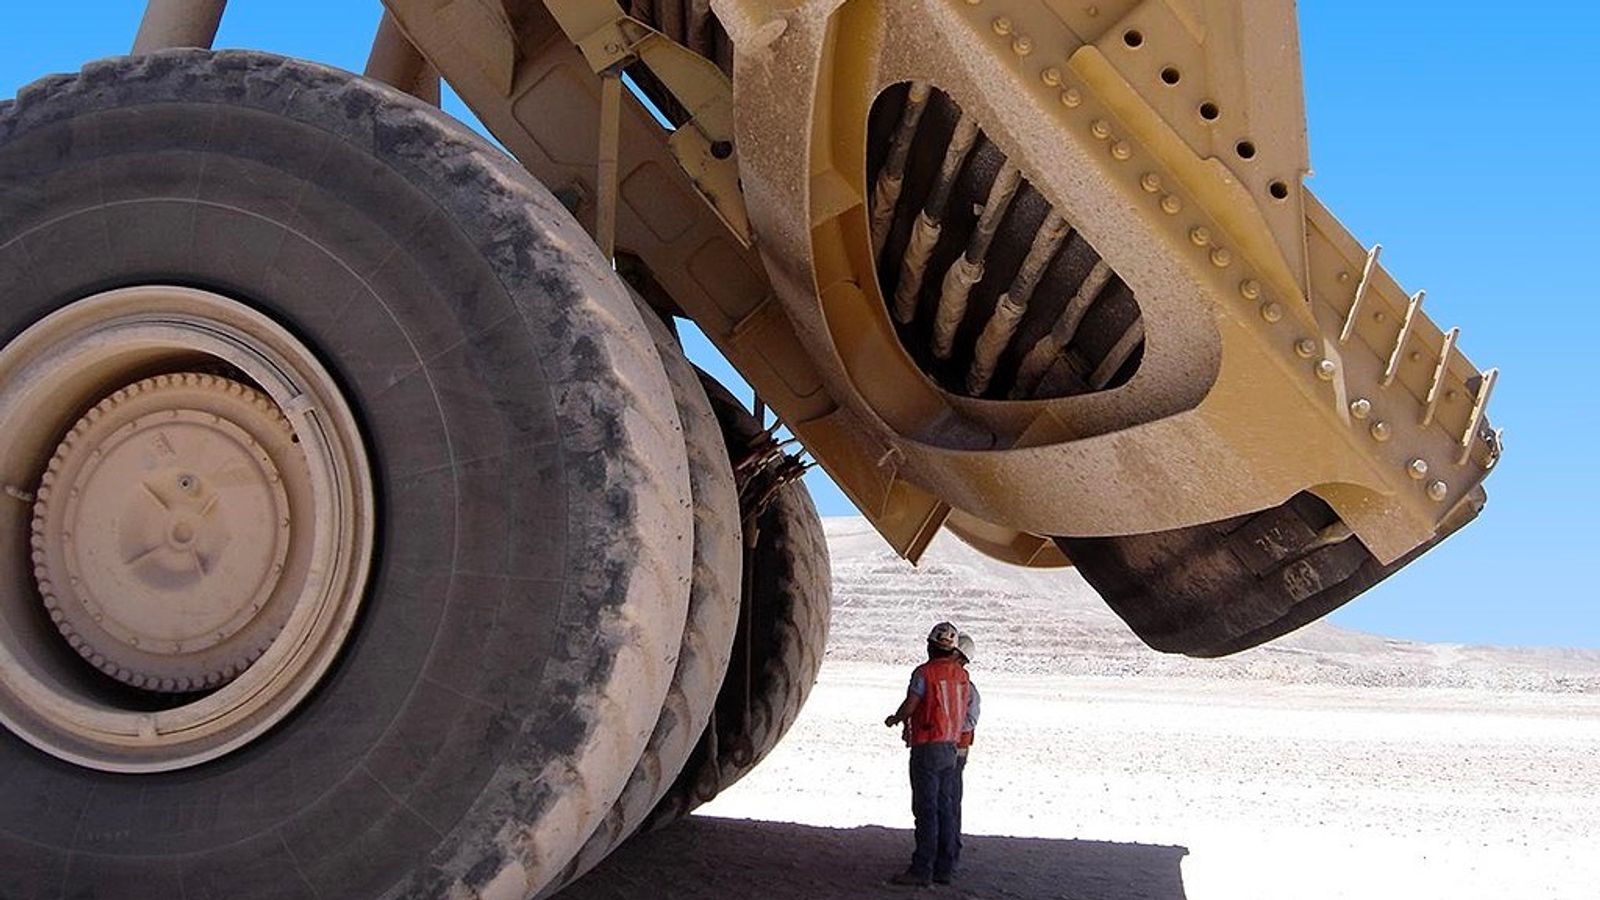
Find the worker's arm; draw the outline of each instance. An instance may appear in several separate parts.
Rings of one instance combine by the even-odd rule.
[[[920,702],[920,698],[916,693],[908,691],[906,698],[894,713],[885,719],[885,726],[893,727],[907,720],[915,710]]]
[[[895,713],[885,719],[885,726],[893,727],[908,720],[917,707],[927,688],[926,682],[920,667],[913,671],[908,688],[906,697]]]

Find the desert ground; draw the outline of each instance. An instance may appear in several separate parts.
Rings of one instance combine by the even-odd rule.
[[[984,693],[983,717],[967,774],[964,871],[956,886],[928,892],[949,897],[1192,900],[1219,898],[1600,898],[1600,653],[1417,644],[1316,625],[1275,644],[1220,662],[1174,660],[1145,650],[1072,572],[1024,573],[991,563],[952,541],[942,540],[918,569],[897,561],[858,520],[828,521],[837,592],[829,657],[799,723],[760,768],[680,825],[637,838],[563,896],[570,898],[794,898],[905,896],[882,881],[905,865],[912,841],[904,748],[880,720],[898,702],[927,625],[948,616],[980,641],[973,677]]]

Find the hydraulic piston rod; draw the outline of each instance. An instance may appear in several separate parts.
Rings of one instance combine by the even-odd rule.
[[[384,12],[374,39],[364,74],[436,106],[440,103],[441,86],[439,74],[402,32],[390,13]]]
[[[213,44],[228,0],[149,0],[132,51],[135,56],[167,49],[191,47],[209,49]]]

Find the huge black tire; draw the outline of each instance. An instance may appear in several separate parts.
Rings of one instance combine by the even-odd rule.
[[[641,310],[666,369],[683,426],[694,506],[694,567],[688,616],[676,667],[660,717],[641,758],[615,804],[548,893],[587,873],[641,826],[683,768],[706,727],[728,664],[739,618],[742,557],[739,497],[722,432],[693,365],[688,361],[667,325],[641,302]]]
[[[747,554],[745,571],[749,596],[742,612],[730,666],[719,692],[713,720],[689,761],[649,819],[647,827],[659,827],[684,816],[750,772],[775,747],[799,715],[820,670],[826,642],[831,601],[831,574],[824,530],[805,484],[792,480],[777,489],[759,515],[746,521]],[[761,424],[733,395],[707,376],[701,377],[736,466],[767,440]],[[746,503],[767,493],[767,471],[741,489]]]
[[[196,286],[251,304],[319,351],[356,409],[372,455],[379,519],[368,597],[340,659],[296,711],[267,734],[215,761],[177,771],[129,776],[75,766],[0,732],[0,896],[38,898],[527,897],[559,872],[616,798],[657,720],[683,632],[690,570],[691,505],[683,445],[669,384],[638,312],[606,261],[557,201],[500,153],[431,107],[335,69],[258,54],[185,51],[91,64],[78,75],[43,79],[0,107],[0,338],[6,340],[63,304],[108,288],[152,282]]]

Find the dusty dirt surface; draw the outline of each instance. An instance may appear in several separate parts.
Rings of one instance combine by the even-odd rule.
[[[983,865],[951,885],[922,891],[883,884],[885,873],[902,868],[911,839],[909,832],[876,826],[841,829],[695,815],[681,824],[636,840],[605,863],[602,871],[562,894],[560,898],[697,900],[701,898],[763,898],[767,900],[928,896],[975,898],[1107,897],[1184,898],[1180,862],[1186,851],[1182,847],[991,836],[968,836],[964,853],[973,866]],[[1004,861],[1004,878],[995,867]]]
[[[635,840],[562,896],[569,898],[759,898],[763,900],[907,896],[1072,900],[1321,900],[1325,898],[1596,899],[1600,894],[1600,658],[1592,651],[1524,650],[1405,642],[1320,625],[1220,664],[1162,657],[1142,648],[1072,573],[1018,573],[943,540],[919,570],[897,561],[856,522],[828,522],[837,588],[832,641],[819,683],[793,731],[762,766],[682,825]],[[909,859],[911,820],[904,748],[881,720],[897,704],[927,625],[947,616],[976,635],[980,660],[971,671],[984,696],[983,719],[967,776],[965,872],[957,885],[920,892],[882,884]]]
[[[981,676],[985,712],[967,778],[965,871],[958,887],[933,889],[952,897],[1096,900],[1250,898],[1566,898],[1594,900],[1600,868],[1600,697],[1440,690],[1258,685],[1185,679],[1118,679]],[[764,898],[768,900],[890,896],[882,881],[904,866],[911,844],[904,752],[880,720],[904,687],[899,669],[831,662],[793,733],[760,768],[681,826],[640,838],[563,897]]]

